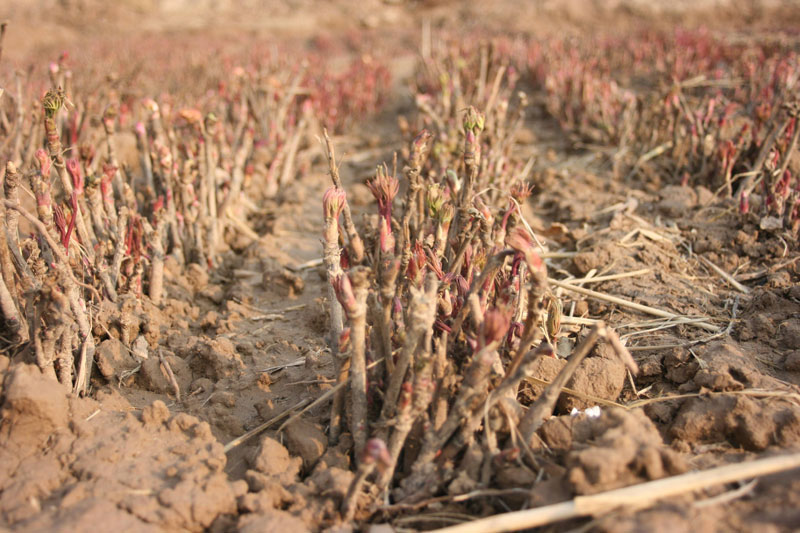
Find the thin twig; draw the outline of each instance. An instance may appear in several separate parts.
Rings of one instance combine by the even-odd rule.
[[[653,269],[647,268],[634,271],[601,276],[578,278],[565,280],[562,282],[574,285],[582,285],[586,283],[593,283],[614,280],[643,275],[649,273]]]
[[[697,257],[726,281],[734,288],[740,292],[747,294],[750,292],[750,289],[743,285],[726,272],[709,260],[704,257],[698,255]]]
[[[392,512],[415,511],[431,505],[443,502],[460,502],[467,501],[471,499],[493,497],[503,496],[515,494],[528,494],[529,490],[525,488],[509,488],[507,489],[486,489],[476,490],[466,493],[442,496],[430,498],[413,504],[399,503],[391,505],[387,505],[379,508],[380,512]]]
[[[227,443],[224,447],[224,452],[226,453],[256,435],[264,431],[281,419],[296,410],[309,403],[311,399],[305,398],[292,407],[273,417],[269,420],[240,436]]]
[[[260,371],[260,372],[265,373],[273,373],[280,370],[291,367],[302,366],[306,363],[306,359],[304,357],[289,363],[278,365],[272,366]]]
[[[181,394],[180,387],[175,376],[173,371],[169,363],[164,356],[162,349],[158,349],[158,354],[160,363],[163,367],[172,386],[175,394],[176,399],[179,403],[181,400]]]
[[[281,432],[284,428],[296,420],[306,412],[323,403],[328,399],[332,397],[335,393],[344,388],[347,382],[343,382],[336,385],[327,391],[318,398],[309,404],[300,411],[292,416],[279,426],[277,432]],[[374,361],[367,366],[367,370],[371,369],[382,362],[384,360],[380,359],[375,361]],[[292,409],[296,409],[299,405]]]
[[[724,493],[714,497],[699,501],[695,501],[692,506],[696,509],[701,509],[716,505],[727,503],[744,496],[752,492],[758,484],[758,479],[754,479],[749,482],[736,489]]]
[[[717,396],[734,395],[747,396],[759,398],[781,398],[793,401],[800,406],[800,394],[788,391],[774,391],[759,389],[744,389],[746,390],[694,393],[690,393],[671,395],[654,398],[643,399],[634,401],[624,406],[627,409],[633,409],[643,407],[649,404],[658,403],[668,401],[686,399],[707,396]]]
[[[609,302],[656,316],[675,319],[682,317],[680,315],[630,301],[603,293],[579,287],[563,282],[550,279],[550,284],[597,299]],[[720,328],[708,322],[697,322],[692,324],[708,331],[718,332]]]

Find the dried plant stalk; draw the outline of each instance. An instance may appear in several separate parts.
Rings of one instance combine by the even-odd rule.
[[[19,311],[16,306],[14,298],[9,290],[2,272],[0,270],[0,309],[6,322],[6,325],[16,337],[16,339],[21,341],[24,337],[23,319]]]
[[[427,332],[433,325],[436,301],[435,297],[438,286],[438,280],[431,274],[426,280],[424,289],[409,288],[411,301],[408,318],[409,326],[406,332],[406,339],[403,346],[386,390],[381,418],[388,421],[394,417],[398,398],[407,371],[413,360],[414,355],[418,352]]]
[[[339,348],[343,327],[343,309],[336,296],[334,288],[334,283],[341,275],[338,221],[339,216],[343,208],[345,194],[342,189],[332,187],[327,191],[323,201],[324,224],[323,245],[323,260],[325,265],[327,278],[327,295],[330,308],[330,328],[328,344],[336,366],[336,377],[341,380],[342,366],[339,355]],[[337,443],[341,427],[341,415],[343,392],[337,392],[332,406],[330,439],[332,443]]]
[[[703,471],[689,473],[586,496],[581,496],[569,501],[527,510],[506,513],[432,531],[432,533],[496,533],[529,529],[579,517],[601,515],[622,507],[629,509],[644,509],[664,499],[713,486],[790,470],[800,466],[800,454],[799,453],[764,458],[753,461],[722,466]]]
[[[344,227],[349,239],[350,251],[352,256],[351,259],[353,263],[359,263],[363,260],[364,254],[364,247],[363,242],[353,222],[349,204],[345,201],[343,206],[344,220]],[[328,134],[327,129],[323,129],[326,150],[326,154],[329,164],[329,170],[332,181],[336,188],[343,190],[335,155],[333,143]]]
[[[354,449],[356,457],[361,457],[364,451],[369,430],[367,418],[367,396],[366,357],[366,328],[367,306],[366,302],[369,288],[368,269],[364,267],[356,268],[350,275],[352,282],[355,299],[355,309],[347,314],[351,330],[350,337],[351,351],[350,377],[349,381],[351,394],[352,412],[351,429],[354,441]]]
[[[160,219],[156,224],[155,230],[146,219],[143,223],[145,231],[145,237],[152,250],[149,296],[152,301],[155,305],[160,306],[163,297],[164,279],[164,258],[165,256],[163,243],[164,223]]]

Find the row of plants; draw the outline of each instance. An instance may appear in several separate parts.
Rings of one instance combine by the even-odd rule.
[[[79,394],[89,387],[95,345],[110,333],[98,316],[109,309],[121,309],[124,301],[144,299],[157,306],[164,304],[165,257],[172,256],[179,265],[199,264],[204,270],[217,266],[219,254],[237,239],[258,240],[249,219],[267,201],[281,201],[281,192],[306,171],[319,147],[314,135],[324,125],[336,131],[380,106],[389,81],[387,70],[368,56],[355,59],[336,72],[327,69],[322,57],[305,61],[265,51],[261,57],[252,52],[238,63],[222,57],[203,65],[189,60],[188,55],[166,56],[162,64],[122,74],[89,68],[85,78],[71,66],[73,59],[66,53],[50,64],[45,78],[35,70],[7,72],[16,90],[6,90],[0,102],[0,154],[3,199],[0,214],[0,308],[5,319],[3,348],[26,353],[45,371]],[[173,92],[158,88],[159,72],[178,86]],[[73,62],[83,66],[89,59],[81,54]],[[119,321],[133,321],[126,313],[119,313]],[[124,336],[127,347],[135,339]]]
[[[667,182],[707,186],[720,196],[737,200],[741,214],[757,213],[771,229],[785,228],[796,237],[800,224],[797,147],[798,83],[799,74],[797,49],[790,40],[753,38],[734,40],[701,30],[635,32],[613,37],[537,40],[528,45],[524,61],[534,86],[544,89],[546,110],[566,129],[588,142],[619,147],[613,170],[630,179],[637,175]]]
[[[763,226],[796,235],[800,225],[797,143],[798,85],[798,54],[790,36],[736,38],[719,36],[702,29],[664,31],[650,29],[597,34],[502,37],[487,41],[452,39],[449,56],[455,67],[451,74],[426,68],[418,75],[417,86],[423,94],[454,93],[460,108],[472,100],[462,87],[471,76],[485,81],[476,93],[488,92],[494,80],[485,77],[489,61],[506,63],[509,75],[520,79],[520,84],[530,90],[532,103],[540,104],[579,145],[614,149],[611,168],[617,178],[653,180],[657,186],[665,183],[706,186],[720,198],[733,199],[743,215],[754,214]]]

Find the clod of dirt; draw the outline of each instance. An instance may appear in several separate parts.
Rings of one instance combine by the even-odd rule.
[[[758,340],[774,348],[795,349],[800,344],[800,320],[795,318],[800,309],[790,281],[786,290],[771,290],[764,288],[756,290],[752,298],[742,313],[743,320],[737,329],[738,339],[742,341],[751,340]],[[776,284],[783,287],[783,281]],[[774,280],[770,277],[770,283]]]
[[[4,382],[5,400],[0,411],[2,423],[1,441],[25,442],[35,446],[55,431],[66,427],[69,420],[69,404],[67,390],[56,381],[47,377],[36,366],[20,364],[11,369]]]
[[[247,513],[259,513],[279,507],[279,501],[273,498],[271,493],[267,491],[261,491],[256,493],[248,492],[237,499],[237,506],[240,512]]]
[[[680,385],[690,381],[695,375],[700,367],[698,361],[694,359],[688,351],[682,348],[674,348],[663,357],[663,364],[666,371],[664,376],[674,383]]]
[[[532,364],[531,377],[550,382],[556,377],[566,364],[566,360],[550,357],[540,357]],[[543,391],[545,386],[535,384],[531,384],[531,391],[534,397],[538,397]]]
[[[696,205],[700,206],[704,206],[708,205],[714,201],[716,197],[714,193],[706,187],[699,185],[694,188],[696,193],[697,201]]]
[[[126,347],[117,339],[110,338],[103,341],[96,349],[95,358],[98,369],[103,377],[110,382],[112,382],[137,368],[141,361],[134,357]]]
[[[658,424],[668,425],[672,423],[682,403],[682,400],[673,400],[669,401],[661,401],[649,404],[643,407],[647,416],[653,421]]]
[[[222,304],[225,298],[225,293],[224,288],[220,285],[212,285],[208,286],[201,291],[200,290],[200,295],[208,299],[215,304],[218,305]]]
[[[158,357],[151,357],[143,362],[140,373],[141,385],[148,390],[163,394],[174,394],[174,389],[168,373],[166,369]],[[187,391],[192,381],[192,372],[188,364],[182,359],[173,354],[167,354],[164,358],[169,365],[177,382],[181,392]]]
[[[292,299],[296,298],[305,289],[305,282],[301,277],[284,268],[275,271],[267,270],[263,272],[262,282],[264,289],[280,296]]]
[[[218,390],[210,399],[211,405],[219,405],[230,408],[235,407],[236,403],[236,396],[233,392],[229,391],[222,390]]]
[[[611,408],[603,410],[599,418],[583,417],[576,422],[573,428],[574,445],[579,449],[568,454],[566,464],[568,468],[568,479],[576,494],[590,494],[656,479],[685,472],[687,467],[681,457],[674,451],[664,446],[661,436],[655,426],[641,410],[627,411],[622,409]]]
[[[303,465],[306,471],[310,471],[313,466],[324,453],[327,448],[328,444],[327,436],[319,427],[312,423],[303,419],[299,419],[286,427],[284,432],[286,439],[287,447],[292,454],[300,456],[303,461]]]
[[[670,437],[688,443],[714,443],[727,441],[748,450],[760,451],[771,445],[791,446],[800,443],[800,408],[793,405],[754,399],[744,396],[713,396],[692,398],[685,402],[678,413],[669,431]]]
[[[171,416],[164,402],[156,402],[143,410],[141,421],[130,413],[98,410],[90,417],[84,413],[96,403],[86,400],[73,400],[75,415],[71,422],[67,393],[33,367],[22,365],[12,370],[2,411],[7,428],[0,436],[0,449],[6,452],[0,462],[9,471],[0,478],[0,517],[16,529],[35,531],[58,529],[65,531],[83,530],[88,516],[93,516],[104,528],[131,531],[174,530],[199,531],[209,527],[219,515],[236,513],[236,499],[247,489],[243,483],[230,482],[224,472],[226,457],[221,444],[212,435],[208,424],[184,413]],[[61,497],[59,507],[41,505],[57,496]],[[22,413],[26,417],[25,425],[15,423]],[[36,446],[49,436],[47,448]]]
[[[307,482],[312,486],[315,493],[334,499],[337,505],[341,504],[355,475],[352,471],[334,467],[332,468],[315,468],[314,472]]]
[[[604,344],[599,346],[597,350],[598,356],[585,358],[581,363],[566,386],[571,389],[594,397],[613,401],[617,400],[623,388],[626,375],[625,365],[614,355],[613,351],[609,345]],[[563,412],[569,412],[572,408],[583,409],[596,404],[592,401],[586,400],[570,395],[562,395],[559,400],[558,407]]]
[[[187,266],[185,275],[191,283],[195,291],[199,291],[207,286],[209,281],[209,276],[208,269],[196,263],[192,263]]]
[[[589,303],[585,300],[581,299],[575,301],[575,305],[574,316],[586,316],[589,312]]]
[[[222,336],[214,340],[202,338],[198,340],[195,349],[198,357],[193,358],[191,365],[194,371],[213,380],[239,375],[244,370],[244,365],[232,342]]]
[[[781,323],[778,328],[779,332],[780,341],[783,346],[800,346],[800,320],[796,319],[790,319]]]
[[[270,476],[260,473],[254,470],[248,470],[245,474],[245,480],[251,492],[241,497],[239,501],[240,508],[243,507],[249,512],[258,512],[262,510],[282,507],[285,504],[294,501],[292,494],[286,489],[280,477]]]
[[[655,533],[671,533],[681,531],[723,531],[713,512],[690,512],[691,507],[685,503],[679,505],[671,504],[662,504],[655,508],[634,513],[623,510],[598,519],[591,531],[598,533],[609,533],[643,531]]]
[[[666,215],[672,217],[679,217],[684,216],[686,212],[697,204],[697,194],[694,189],[687,186],[664,186],[659,192],[662,198],[657,207]]]
[[[192,336],[183,331],[173,330],[169,332],[166,341],[166,346],[177,355],[183,358],[185,358],[194,352],[196,345],[202,340],[198,337]]]
[[[331,448],[329,447],[325,452],[315,467],[315,469],[337,467],[348,471],[351,467],[350,456],[342,451],[337,447]]]
[[[253,462],[253,468],[259,472],[269,476],[276,476],[280,478],[282,483],[287,485],[295,481],[301,467],[302,459],[298,457],[291,457],[287,449],[281,444],[273,438],[266,436],[262,440]]]
[[[502,465],[497,468],[494,478],[498,486],[503,488],[520,487],[531,487],[537,484],[537,474],[532,470],[526,467],[523,467],[513,463]]]
[[[247,492],[239,496],[238,500],[238,507],[241,512],[260,514],[275,509],[287,508],[286,506],[296,501],[294,495],[286,489],[280,478],[272,476],[266,476],[250,469],[245,475],[245,483],[251,490],[258,489],[253,492]],[[296,485],[286,485],[292,488]]]
[[[662,351],[648,356],[642,360],[638,361],[639,367],[639,372],[637,376],[640,380],[643,378],[651,378],[661,376],[663,371],[662,364],[664,357]]]
[[[242,516],[237,523],[239,533],[259,533],[271,531],[279,531],[297,533],[303,533],[311,531],[303,521],[284,511],[274,509],[257,514],[247,514]]]
[[[788,371],[795,372],[800,372],[800,349],[792,352],[787,355],[784,361],[784,369]]]
[[[218,323],[220,319],[220,314],[212,310],[207,312],[205,316],[200,320],[199,325],[200,329],[209,329],[216,328]]]
[[[544,422],[538,433],[542,443],[546,445],[549,449],[557,453],[563,453],[568,451],[572,448],[573,436],[573,431],[577,418],[569,415],[552,417]]]
[[[170,411],[163,401],[158,400],[149,406],[145,407],[142,411],[142,422],[146,428],[157,429],[169,419],[170,415]]]
[[[745,388],[773,388],[779,385],[777,381],[764,375],[758,371],[751,358],[742,353],[737,346],[728,342],[718,342],[708,346],[705,351],[699,351],[698,355],[703,362],[702,366],[694,376],[693,381],[697,386],[714,391],[730,391],[741,390]]]
[[[540,507],[569,500],[574,496],[571,487],[563,475],[551,475],[550,478],[532,485],[533,487],[528,498],[528,507]]]
[[[596,249],[588,251],[581,252],[573,257],[573,263],[578,273],[584,275],[593,269],[598,269],[610,263],[612,255],[605,247],[601,246]]]
[[[77,503],[50,513],[42,513],[15,530],[28,532],[57,531],[97,531],[99,525],[121,532],[132,533],[154,533],[162,529],[157,526],[145,523],[133,516],[110,501],[100,498],[92,498],[78,501]]]

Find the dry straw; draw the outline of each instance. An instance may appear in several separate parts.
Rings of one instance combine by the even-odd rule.
[[[694,472],[600,493],[588,496],[581,496],[567,502],[521,511],[505,513],[445,528],[433,530],[433,533],[499,533],[543,526],[574,518],[603,515],[619,510],[636,510],[652,506],[664,499],[727,483],[758,477],[794,469],[800,467],[800,453],[791,454],[760,459],[751,462],[729,465],[698,472]]]

